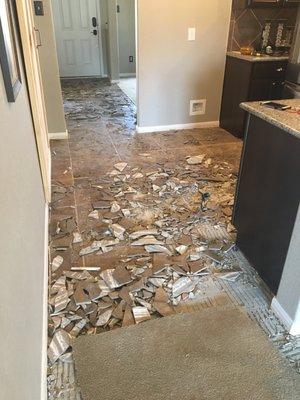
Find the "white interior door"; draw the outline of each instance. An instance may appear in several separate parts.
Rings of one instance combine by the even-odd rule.
[[[98,0],[52,0],[53,13],[59,64],[61,77],[102,76],[101,65],[101,52],[99,36],[100,16],[98,4]]]

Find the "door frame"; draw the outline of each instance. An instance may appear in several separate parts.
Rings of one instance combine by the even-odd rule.
[[[17,0],[16,5],[22,50],[27,81],[27,85],[36,142],[43,185],[46,203],[50,203],[51,199],[51,155],[45,104],[40,66],[38,54],[38,43],[37,36],[39,32],[35,28],[31,1],[25,0]]]
[[[140,108],[139,91],[140,93],[139,86],[139,62],[140,58],[139,51],[139,0],[135,0],[135,37],[136,57],[136,111],[137,115],[136,126],[136,131],[138,130],[140,117]]]
[[[97,0],[96,3],[97,14],[98,26],[98,38],[100,62],[100,75],[99,75],[102,79],[104,76],[104,66],[103,53],[102,34],[102,24],[101,13],[100,0]]]

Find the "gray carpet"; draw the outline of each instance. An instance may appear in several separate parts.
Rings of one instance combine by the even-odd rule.
[[[300,400],[300,378],[279,355],[256,325],[240,310],[235,308],[223,309],[214,308],[198,313],[180,315],[151,321],[134,327],[124,328],[94,336],[87,336],[77,339],[74,346],[76,371],[84,400],[223,400]]]

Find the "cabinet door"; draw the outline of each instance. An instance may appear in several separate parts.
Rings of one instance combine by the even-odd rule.
[[[284,81],[275,81],[268,79],[256,79],[251,82],[251,86],[249,100],[250,101],[276,100],[282,99],[282,95],[284,83]]]
[[[299,182],[300,170],[300,142],[298,138],[257,117],[251,116],[248,132],[245,142],[236,196],[233,221],[238,231],[237,242],[238,246],[268,285],[275,295],[279,285],[299,205],[300,193],[300,185],[294,183]]]
[[[300,0],[284,0],[284,7],[296,7],[300,4]]]
[[[242,138],[244,134],[244,130],[245,112],[240,107],[240,103],[248,101],[250,80],[252,72],[253,63],[230,57],[227,57],[226,69],[225,74],[223,90],[221,113],[220,114],[220,126],[237,137]]]
[[[265,8],[276,7],[278,8],[283,6],[283,1],[285,0],[248,0],[248,7],[251,8],[260,8],[258,7]]]

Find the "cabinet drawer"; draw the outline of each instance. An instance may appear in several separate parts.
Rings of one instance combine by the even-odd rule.
[[[284,78],[286,72],[287,66],[287,61],[283,61],[273,62],[269,61],[267,62],[261,62],[255,63],[253,73],[253,78]]]

